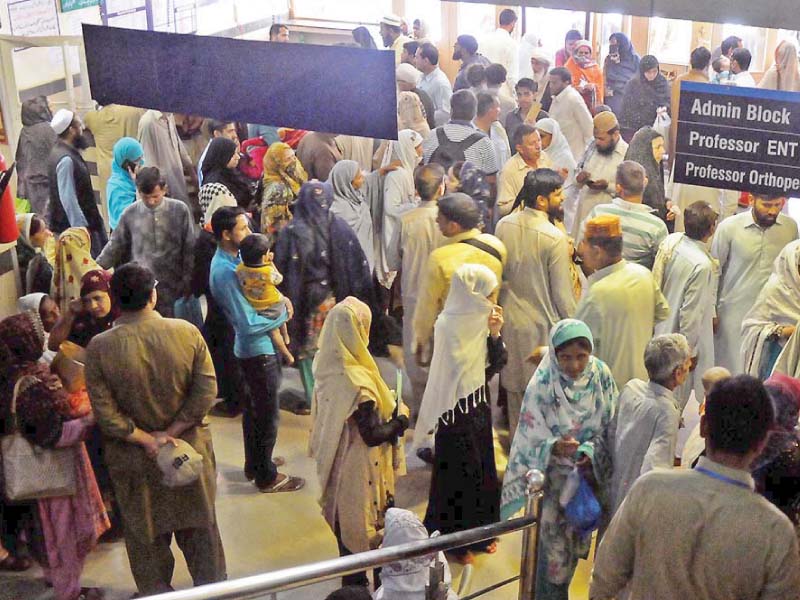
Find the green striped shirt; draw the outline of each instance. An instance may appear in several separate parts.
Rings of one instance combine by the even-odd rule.
[[[623,237],[623,256],[627,261],[639,264],[647,268],[652,269],[659,246],[668,234],[666,224],[655,214],[655,210],[644,204],[628,202],[616,196],[611,203],[598,205],[590,213],[587,219],[602,215],[614,215],[620,218]]]

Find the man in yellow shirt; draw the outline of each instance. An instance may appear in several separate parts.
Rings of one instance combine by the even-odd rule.
[[[437,225],[447,240],[444,245],[433,251],[429,257],[413,319],[414,337],[414,347],[418,362],[422,363],[423,354],[430,355],[429,348],[432,341],[434,324],[443,307],[448,294],[451,279],[457,268],[463,264],[479,264],[489,267],[501,282],[503,268],[507,254],[504,244],[493,235],[482,233],[477,229],[481,216],[479,208],[471,197],[462,193],[452,193],[440,199],[438,205]]]

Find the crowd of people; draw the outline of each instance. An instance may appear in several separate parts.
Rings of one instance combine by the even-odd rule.
[[[0,398],[4,428],[49,451],[72,448],[75,493],[51,498],[44,488],[26,503],[3,502],[0,570],[25,571],[36,559],[59,600],[102,598],[102,591],[79,585],[83,562],[99,540],[124,539],[137,591],[143,596],[171,590],[173,535],[186,558],[195,586],[226,579],[225,556],[215,514],[216,470],[208,414],[241,418],[245,476],[260,493],[299,493],[306,484],[276,452],[280,407],[310,417],[310,446],[322,492],[320,506],[342,556],[498,522],[524,508],[529,469],[545,473],[535,597],[565,600],[577,565],[599,533],[590,598],[615,598],[627,588],[638,598],[800,597],[798,412],[800,405],[800,242],[797,224],[785,213],[786,197],[674,184],[666,174],[673,159],[680,83],[667,81],[655,56],[639,56],[624,33],[613,33],[602,64],[581,32],[568,31],[563,49],[547,49],[527,35],[522,49],[513,38],[518,15],[506,8],[490,37],[458,36],[452,58],[461,63],[453,83],[443,71],[424,22],[388,14],[380,23],[381,45],[396,53],[398,140],[380,140],[208,119],[109,105],[82,117],[64,108],[52,115],[45,97],[24,102],[17,156],[18,194],[32,209],[19,217],[18,257],[24,291],[17,314],[0,321]],[[695,48],[685,80],[753,87],[748,50],[729,37],[717,52]],[[423,598],[430,559],[392,564],[372,576],[376,598]],[[429,498],[423,520],[394,503],[408,448],[431,467]],[[797,45],[784,40],[759,86],[800,92]],[[498,473],[492,405],[501,407],[509,428],[509,468]],[[701,422],[677,459],[682,413],[692,397],[700,403]],[[91,142],[96,145],[107,226],[82,152]],[[367,594],[368,573],[346,576],[336,599]],[[450,552],[461,564],[497,550],[496,539]],[[282,368],[298,368],[304,393],[281,391]],[[398,367],[398,385],[386,384],[375,359],[384,357]],[[354,46],[377,49],[368,28],[353,30]],[[289,26],[274,24],[269,42],[290,42]],[[488,383],[498,375],[500,393],[493,398]],[[403,372],[412,388],[398,398]]]

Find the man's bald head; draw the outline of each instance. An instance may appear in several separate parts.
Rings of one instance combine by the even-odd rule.
[[[479,208],[473,199],[469,195],[458,192],[443,196],[438,203],[439,215],[448,221],[457,224],[463,231],[467,231],[477,227],[481,220],[481,214]]]
[[[418,167],[415,171],[414,178],[415,187],[420,197],[421,201],[428,201],[436,199],[439,193],[446,174],[444,168],[439,164],[433,163]]]
[[[709,395],[714,385],[720,381],[730,378],[732,375],[730,371],[724,367],[714,366],[705,371],[702,376],[702,383],[704,388],[705,396]]]

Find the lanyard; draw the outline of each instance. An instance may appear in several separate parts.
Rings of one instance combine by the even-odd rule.
[[[694,470],[703,473],[703,474],[726,483],[747,489],[751,490],[749,485],[741,481],[736,480],[721,474],[714,472],[703,467],[695,467]]]

